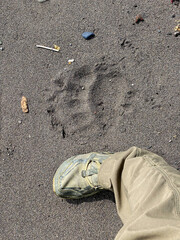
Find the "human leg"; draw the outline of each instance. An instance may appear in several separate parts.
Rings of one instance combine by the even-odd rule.
[[[170,166],[159,156],[153,153],[135,147],[131,147],[128,151],[116,153],[106,160],[102,165],[99,172],[99,183],[102,187],[113,191],[115,195],[116,205],[118,213],[124,224],[124,225],[117,235],[116,240],[137,240],[141,239],[166,240],[176,240],[180,239],[180,172]]]

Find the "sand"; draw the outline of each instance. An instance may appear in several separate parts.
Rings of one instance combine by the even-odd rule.
[[[176,24],[175,20],[179,20],[179,5],[170,4],[170,0],[163,1],[115,0],[90,1],[74,0],[52,0],[41,3],[34,0],[10,0],[1,2],[2,17],[0,31],[4,49],[0,52],[1,58],[1,178],[2,185],[1,192],[1,233],[2,239],[38,239],[84,240],[99,239],[113,239],[122,225],[116,212],[113,194],[106,192],[83,200],[67,201],[56,197],[52,190],[52,178],[57,168],[64,160],[73,155],[95,151],[109,151],[113,152],[125,150],[133,145],[150,150],[164,157],[175,168],[180,169],[179,151],[180,139],[180,73],[179,62],[180,36],[176,37],[173,34]],[[37,44],[53,47],[53,43],[61,47],[61,51],[57,52],[36,48]],[[29,112],[23,113],[21,107],[21,96],[27,97]],[[91,31],[95,32],[95,38],[88,41],[83,39],[81,35],[85,31]],[[134,24],[137,14],[141,14],[145,20],[138,24]],[[69,59],[75,60],[72,64],[68,64]]]

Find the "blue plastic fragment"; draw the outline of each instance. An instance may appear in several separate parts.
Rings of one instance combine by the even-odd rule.
[[[84,32],[82,35],[82,37],[86,39],[87,40],[88,40],[94,37],[96,35],[92,32]]]

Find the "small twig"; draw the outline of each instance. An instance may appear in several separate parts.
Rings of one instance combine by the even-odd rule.
[[[36,45],[36,47],[45,49],[57,52],[59,52],[59,50],[54,48],[47,47],[42,45]]]

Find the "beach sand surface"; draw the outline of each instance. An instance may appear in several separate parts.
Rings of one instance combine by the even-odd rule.
[[[52,181],[55,171],[63,161],[70,157],[81,153],[109,151],[113,152],[125,150],[132,146],[137,146],[154,152],[162,156],[172,166],[180,170],[179,150],[180,142],[180,74],[179,62],[180,36],[174,37],[174,27],[178,24],[174,21],[179,19],[179,5],[171,4],[170,0],[163,1],[137,0],[103,0],[99,1],[81,0],[52,0],[41,3],[35,0],[10,0],[1,2],[2,19],[0,25],[0,36],[3,43],[4,50],[0,52],[1,62],[1,113],[1,181],[1,236],[3,240],[36,240],[44,239],[53,240],[57,239],[66,240],[106,240],[114,239],[122,224],[116,212],[113,193],[106,191],[83,200],[67,201],[56,197],[52,189]],[[21,96],[27,97],[29,113],[21,112]],[[36,45],[44,45],[48,47],[53,47],[53,43],[61,47],[59,52],[37,48]],[[95,37],[89,41],[84,39],[81,34],[86,31],[94,31]],[[139,13],[145,19],[137,25],[135,19]],[[75,59],[72,63],[68,65],[68,59]]]

